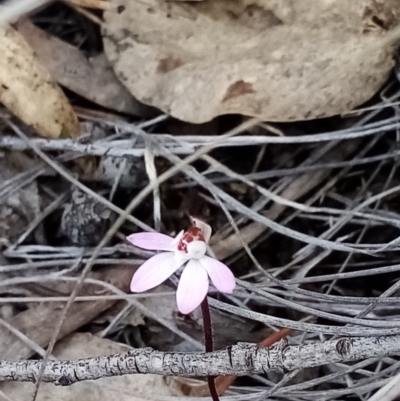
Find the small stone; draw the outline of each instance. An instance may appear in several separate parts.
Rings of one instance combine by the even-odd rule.
[[[114,217],[114,213],[106,206],[95,199],[91,196],[77,189],[72,192],[71,200],[65,205],[61,222],[61,234],[65,236],[69,244],[83,246],[95,246],[100,242],[111,223]]]

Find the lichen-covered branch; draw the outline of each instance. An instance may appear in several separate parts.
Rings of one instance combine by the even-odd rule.
[[[48,361],[42,380],[65,386],[81,381],[128,374],[147,373],[174,376],[203,376],[234,375],[239,376],[264,373],[269,371],[286,372],[301,368],[306,368],[324,365],[330,363],[352,361],[379,356],[400,355],[400,335],[398,336],[344,338],[317,343],[302,345],[288,345],[286,341],[282,341],[274,346],[264,348],[254,344],[243,343],[218,351],[207,353],[181,353],[156,351],[150,348],[136,349],[120,354],[103,357],[97,357],[73,361]],[[0,361],[0,381],[27,381],[34,382],[40,368],[41,361]]]

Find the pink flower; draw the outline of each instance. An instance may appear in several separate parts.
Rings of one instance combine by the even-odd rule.
[[[167,251],[155,255],[146,261],[134,274],[130,286],[131,292],[143,292],[159,285],[167,279],[182,266],[184,266],[177,290],[177,303],[179,311],[184,314],[190,313],[204,300],[208,291],[210,278],[213,284],[220,292],[230,294],[236,285],[234,276],[228,267],[219,261],[206,255],[207,244],[211,236],[211,227],[200,220],[192,218],[193,226],[185,232],[181,231],[176,238],[159,233],[146,232],[133,234],[127,237],[127,241],[140,248],[150,250],[158,250]]]

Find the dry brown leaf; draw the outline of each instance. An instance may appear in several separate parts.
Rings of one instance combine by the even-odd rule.
[[[384,40],[400,20],[400,2],[396,0],[318,0],[293,1],[289,0],[215,0],[196,3],[188,2],[167,2],[163,0],[113,0],[118,7],[105,13],[105,26],[103,30],[105,50],[119,78],[139,101],[155,106],[177,118],[196,123],[205,122],[221,114],[238,113],[258,117],[264,120],[285,121],[310,119],[329,116],[349,111],[372,97],[385,81],[393,65],[393,48]]]
[[[147,106],[143,105],[137,101],[121,83],[116,77],[104,54],[89,59],[77,48],[49,34],[34,26],[29,20],[25,19],[18,23],[17,28],[31,47],[34,49],[39,59],[47,68],[55,80],[68,89],[93,102],[109,109],[125,113],[141,116],[151,116],[155,113]]]
[[[118,377],[105,378],[95,381],[80,382],[68,387],[61,387],[46,383],[42,384],[37,401],[74,401],[78,400],[93,401],[137,401],[147,399],[155,399],[159,397],[184,396],[185,394],[180,390],[183,386],[175,385],[173,377],[166,382],[162,376],[148,374],[146,375],[129,375]],[[53,354],[60,359],[67,360],[109,355],[128,351],[131,347],[105,339],[101,339],[88,333],[77,333],[57,343]],[[24,400],[29,399],[35,384],[29,383],[5,383],[0,386],[2,391],[14,400]]]
[[[13,27],[0,28],[0,100],[6,107],[27,124],[33,126],[40,135],[53,138],[77,136],[81,131],[77,117],[63,92],[52,79],[49,72],[38,60],[33,51],[19,33]]]

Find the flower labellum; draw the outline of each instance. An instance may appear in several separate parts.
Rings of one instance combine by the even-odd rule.
[[[132,292],[144,292],[157,286],[167,279],[182,266],[184,266],[177,290],[177,303],[179,311],[184,314],[190,313],[203,301],[207,294],[209,286],[209,279],[219,292],[231,294],[236,286],[235,279],[230,269],[223,263],[206,255],[207,244],[211,236],[211,227],[199,219],[192,218],[193,226],[186,231],[180,232],[177,237],[173,238],[163,234],[146,232],[132,234],[126,238],[132,244],[142,249],[166,251],[155,255],[149,259],[137,270],[132,279],[130,288]]]

